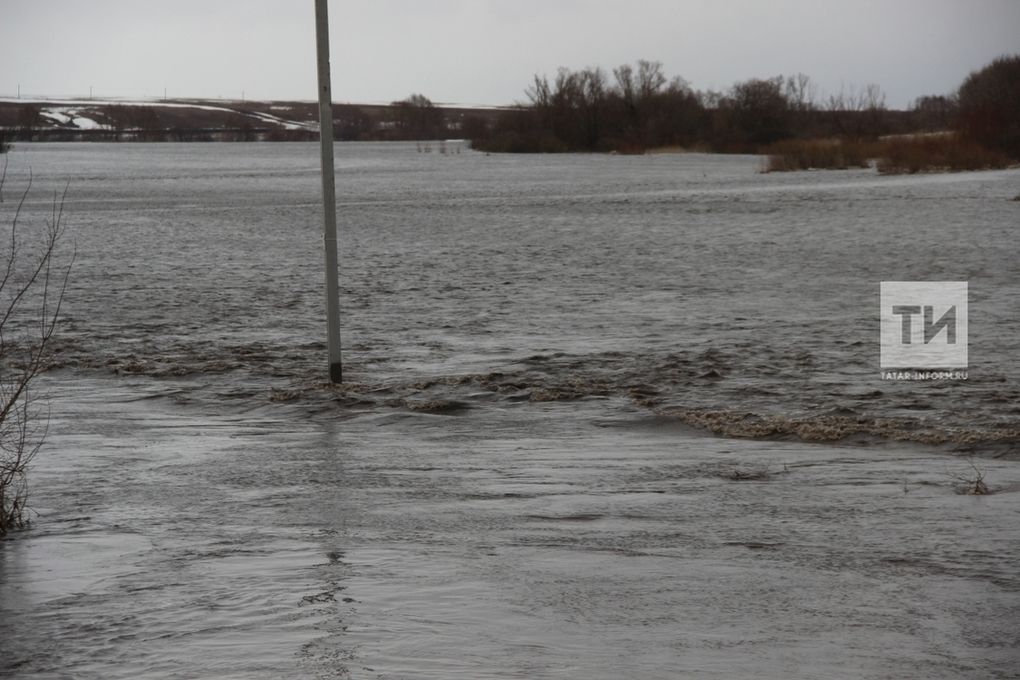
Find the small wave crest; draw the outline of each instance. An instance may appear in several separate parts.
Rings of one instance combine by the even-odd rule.
[[[71,338],[52,347],[50,367],[174,381],[174,386],[200,401],[210,388],[215,398],[250,402],[253,398],[317,414],[331,410],[345,416],[383,408],[432,415],[460,415],[480,406],[601,400],[644,409],[657,416],[723,436],[749,438],[786,438],[810,441],[873,443],[884,441],[905,441],[931,445],[994,450],[996,455],[1012,455],[1020,441],[1020,428],[1014,406],[1020,396],[1002,376],[990,375],[960,383],[898,383],[878,380],[877,375],[859,366],[834,371],[824,356],[805,351],[792,353],[771,347],[714,346],[698,350],[657,354],[613,351],[587,354],[548,352],[527,355],[491,371],[456,374],[436,374],[405,368],[354,352],[344,371],[354,379],[337,386],[321,381],[322,342],[299,345],[266,342],[224,345],[179,342],[160,347],[143,344],[119,355],[96,353]]]

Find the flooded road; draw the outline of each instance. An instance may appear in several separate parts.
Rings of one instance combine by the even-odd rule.
[[[1011,678],[1017,662],[1020,578],[1014,564],[1020,552],[1020,467],[1012,461],[979,461],[996,494],[979,498],[956,493],[967,461],[913,447],[828,446],[713,438],[630,409],[599,402],[532,404],[478,410],[466,416],[396,413],[367,414],[345,421],[287,418],[269,408],[242,415],[211,416],[109,379],[90,379],[51,388],[60,412],[33,480],[37,522],[0,551],[4,668],[15,677],[434,678],[801,677],[924,678]]]
[[[862,172],[759,175],[753,157],[501,157],[417,154],[413,145],[338,145],[346,386],[326,386],[314,156],[305,145],[28,145],[7,181],[17,183],[31,160],[34,175],[72,184],[66,209],[79,252],[52,369],[39,379],[49,396],[50,433],[32,473],[34,525],[0,544],[0,675],[29,678],[904,678],[1010,678],[1020,665],[1020,465],[1018,459],[1017,265],[1013,256],[1018,171],[889,179]],[[877,281],[905,278],[971,281],[971,379],[923,385],[882,381],[877,368]],[[979,472],[995,493],[972,497],[958,491]]]

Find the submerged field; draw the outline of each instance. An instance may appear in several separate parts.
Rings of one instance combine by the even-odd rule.
[[[0,545],[0,669],[22,677],[353,677],[357,678],[642,677],[1010,677],[1018,661],[1020,522],[1018,309],[1020,270],[1014,256],[1019,171],[882,178],[869,172],[758,174],[759,158],[697,155],[529,157],[418,153],[414,144],[337,145],[346,386],[326,388],[316,154],[314,145],[25,145],[12,154],[5,198],[33,171],[39,187],[70,186],[66,208],[78,253],[53,369],[41,381],[51,393],[51,437],[34,470],[35,527]],[[882,381],[878,366],[878,283],[884,280],[967,280],[971,286],[969,380],[929,383]],[[957,493],[978,468],[994,493],[977,497]],[[39,191],[27,208],[40,211],[51,197]]]

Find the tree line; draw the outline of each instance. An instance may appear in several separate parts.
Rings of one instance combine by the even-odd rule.
[[[575,71],[561,67],[553,78],[536,75],[526,90],[527,102],[500,111],[444,108],[418,93],[384,106],[334,105],[334,138],[341,141],[376,141],[469,139],[478,150],[513,152],[554,152],[573,151],[639,153],[662,146],[719,152],[767,153],[774,144],[790,140],[836,139],[860,143],[890,135],[955,130],[966,139],[1013,159],[1020,159],[1020,55],[1001,57],[969,76],[953,94],[920,96],[907,110],[890,110],[880,86],[845,87],[823,98],[812,79],[804,74],[742,80],[723,92],[695,90],[681,77],[667,77],[660,62],[643,60],[607,71],[595,66]],[[36,105],[0,105],[0,128],[4,141],[83,139],[155,141],[314,141],[318,135],[314,129],[290,129],[265,123],[244,108],[203,119],[183,109],[122,105],[104,107],[95,114],[103,129],[54,128]],[[315,120],[311,108],[303,120]]]
[[[888,109],[884,92],[877,84],[845,88],[838,93],[820,98],[818,86],[805,74],[750,79],[737,83],[724,92],[694,90],[682,77],[667,78],[661,62],[644,60],[620,66],[608,73],[598,66],[577,70],[561,68],[552,79],[536,75],[526,91],[528,101],[508,111],[473,141],[475,148],[491,151],[532,152],[589,151],[640,153],[652,148],[674,146],[720,152],[757,152],[784,139],[839,138],[861,141],[887,135],[954,129],[1020,159],[1020,91],[1020,55],[1000,58],[968,78],[954,94],[920,96],[906,112]]]

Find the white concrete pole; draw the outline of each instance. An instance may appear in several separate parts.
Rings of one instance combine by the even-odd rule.
[[[342,382],[339,306],[337,237],[333,129],[327,0],[315,0],[318,74],[320,137],[322,186],[324,214],[324,235],[327,330],[330,381],[334,383]]]

